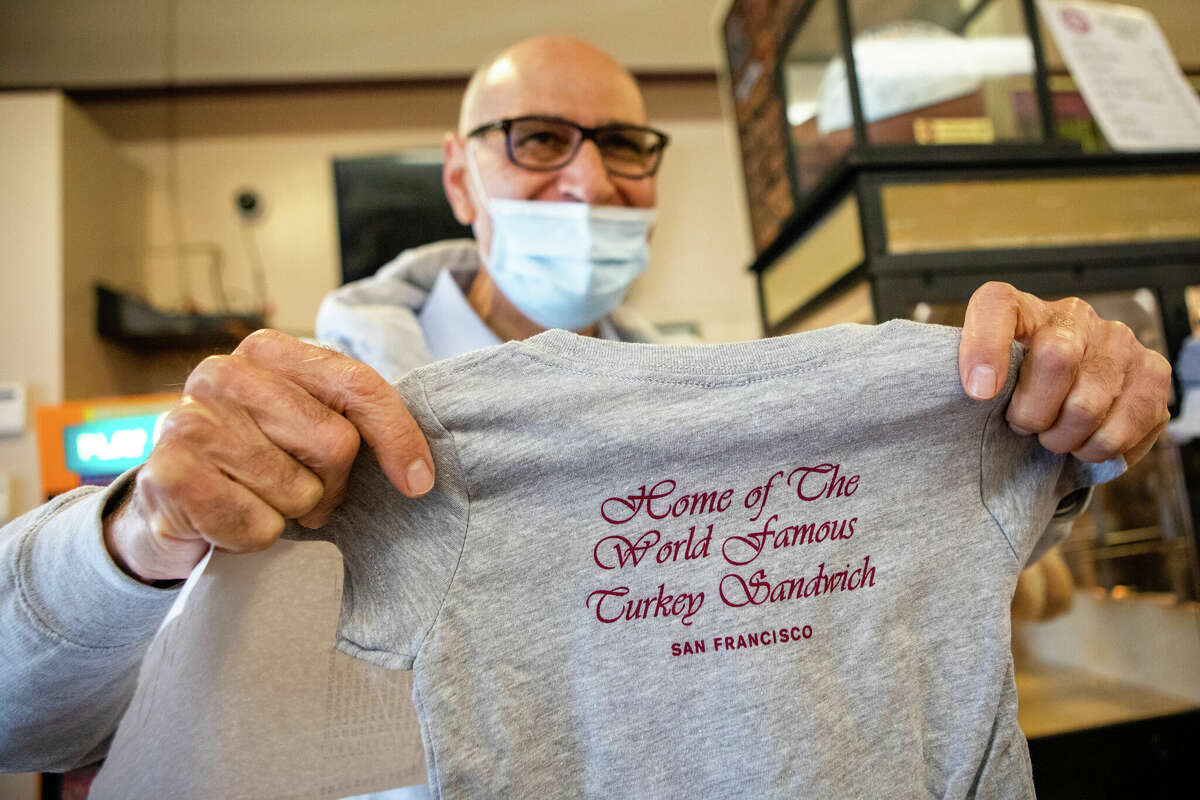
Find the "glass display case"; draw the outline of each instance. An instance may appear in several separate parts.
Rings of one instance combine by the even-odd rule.
[[[868,146],[978,144],[1041,142],[1045,137],[1035,93],[1035,53],[1018,0],[967,4],[932,0],[882,3],[869,0],[851,0],[847,6],[853,58],[848,60],[839,37],[838,3],[834,0],[819,0],[794,18],[795,34],[788,40],[779,70],[791,143],[795,195],[799,198],[814,191],[857,142]]]
[[[880,322],[897,316],[960,326],[967,299],[986,280],[1002,280],[1047,299],[1081,295],[1105,317],[1126,321],[1143,342],[1174,362],[1186,337],[1200,324],[1196,287],[1200,273],[1200,152],[1120,153],[1109,148],[1068,75],[1048,76],[1035,0],[732,0],[717,21],[728,61],[722,84],[741,150],[764,334],[777,335],[847,321]],[[1175,444],[1165,438],[1127,476],[1101,488],[1053,557],[1060,575],[1068,575],[1070,610],[1051,619],[1014,622],[1014,651],[1022,725],[1028,735],[1039,796],[1114,796],[1188,772],[1200,729],[1200,571],[1197,560],[1200,501],[1200,443]]]
[[[1032,0],[732,0],[720,24],[727,57],[726,85],[742,151],[756,252],[767,250],[795,214],[842,181],[846,164],[882,156],[912,160],[911,148],[939,146],[943,157],[971,159],[980,155],[970,145],[1036,145],[1079,151],[1082,145],[1058,137]]]
[[[1047,74],[1043,33],[1033,0],[731,0],[719,23],[728,63],[722,81],[738,139],[756,259],[750,267],[760,281],[763,328],[769,333],[782,332],[886,264],[894,272],[925,272],[924,254],[1050,246],[1171,243],[1162,252],[1177,256],[1176,242],[1200,241],[1200,153],[1126,154],[1112,152],[1068,74]]]

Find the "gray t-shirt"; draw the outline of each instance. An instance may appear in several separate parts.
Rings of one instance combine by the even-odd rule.
[[[556,330],[418,368],[399,381],[399,390],[430,441],[438,475],[434,492],[412,501],[390,488],[367,449],[353,472],[347,501],[322,531],[289,530],[290,537],[330,539],[342,550],[346,573],[337,648],[377,664],[414,671],[413,700],[421,720],[431,790],[435,797],[856,797],[1033,797],[1027,745],[1018,725],[1008,609],[1019,570],[1047,544],[1042,536],[1061,496],[1120,474],[1123,461],[1089,466],[1010,432],[1002,417],[1022,352],[1017,345],[1006,388],[994,402],[972,402],[959,387],[956,329],[896,321],[874,327],[850,325],[746,343],[678,346],[607,342]]]

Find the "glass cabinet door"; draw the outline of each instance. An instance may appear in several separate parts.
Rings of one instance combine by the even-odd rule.
[[[1119,479],[1096,488],[1089,508],[1075,520],[1069,536],[1039,563],[1024,573],[1014,603],[1013,645],[1021,726],[1029,739],[1200,708],[1200,589],[1193,523],[1178,450],[1165,435],[1143,459]],[[1160,311],[1153,291],[1140,290],[1082,296],[1104,318],[1125,321],[1144,345],[1166,354]],[[966,304],[918,304],[912,317],[921,321],[961,326]]]
[[[989,144],[1042,141],[1043,132],[1035,90],[1035,57],[1019,0],[851,0],[848,5],[858,94],[866,126],[864,146]],[[855,144],[850,77],[841,38],[837,4],[831,0],[815,0],[801,6],[780,61],[780,88],[784,96],[797,199],[812,191]]]
[[[1042,128],[1035,95],[1035,59],[1020,0],[849,0],[859,92],[862,99],[869,144],[986,144],[1042,140]]]

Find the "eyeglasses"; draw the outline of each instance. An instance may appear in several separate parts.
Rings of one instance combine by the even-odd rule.
[[[549,171],[559,169],[572,161],[586,140],[592,140],[599,151],[603,165],[609,173],[628,178],[642,178],[654,175],[660,165],[662,153],[669,141],[667,134],[648,127],[617,123],[591,128],[554,116],[521,116],[501,119],[481,125],[468,133],[468,137],[483,135],[494,130],[504,130],[508,157],[513,164],[530,170]]]

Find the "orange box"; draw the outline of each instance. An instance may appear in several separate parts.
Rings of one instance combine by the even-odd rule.
[[[81,477],[67,468],[63,434],[68,427],[86,422],[120,417],[155,414],[167,411],[179,402],[181,395],[170,393],[99,398],[38,407],[36,411],[36,422],[42,495],[47,499],[82,485]]]

